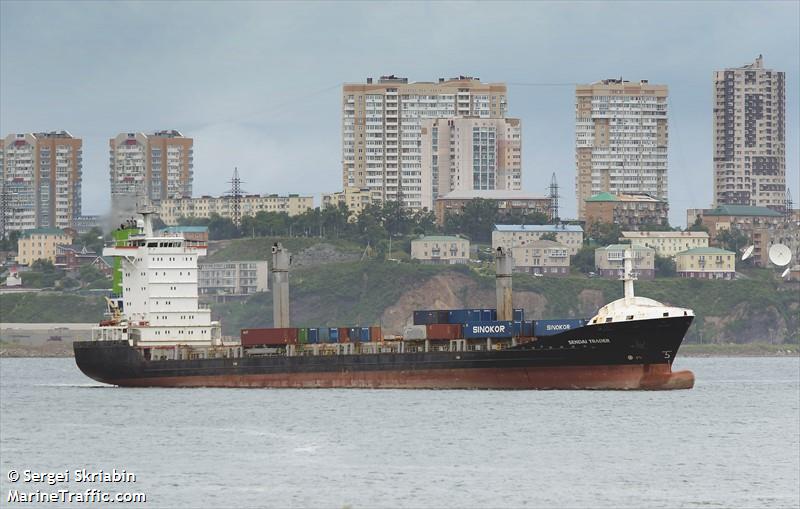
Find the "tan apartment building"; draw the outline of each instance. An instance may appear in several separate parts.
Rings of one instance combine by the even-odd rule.
[[[786,206],[785,155],[786,146],[785,135],[785,73],[764,68],[763,59],[761,55],[752,63],[743,66],[714,72],[714,103],[713,123],[714,145],[714,196],[713,205],[742,205],[766,207],[782,211]]]
[[[73,137],[68,131],[10,134],[5,137],[0,155],[0,200],[2,204],[0,211],[0,238],[8,232],[39,228],[74,228],[81,215],[82,161],[82,139]]]
[[[219,302],[234,298],[250,296],[255,293],[268,291],[268,262],[263,260],[255,261],[234,261],[215,263],[198,263],[198,290],[200,295],[212,297]]]
[[[110,139],[110,176],[112,199],[112,207],[120,207],[122,202],[135,204],[135,198],[145,196],[157,205],[161,200],[191,196],[193,180],[193,139],[184,136],[177,130],[162,130],[148,135],[140,132],[122,133]]]
[[[731,280],[735,278],[735,271],[736,253],[719,248],[709,247],[699,247],[680,252],[675,257],[678,277],[708,279],[722,279]]]
[[[535,240],[512,248],[512,255],[514,259],[514,271],[525,272],[547,276],[563,277],[568,275],[570,270],[570,249],[561,243],[549,240]]]
[[[411,241],[411,258],[430,264],[463,264],[468,263],[470,254],[470,243],[468,239],[455,236],[423,236]]]
[[[596,223],[616,224],[632,231],[648,225],[667,225],[669,208],[667,202],[645,194],[622,194],[616,195],[608,192],[604,192],[587,199],[585,203],[585,218],[587,226]]]
[[[458,118],[428,119],[422,122],[421,137],[423,203],[433,203],[439,197],[455,191],[492,190],[506,190],[519,191],[521,187],[521,124],[519,119],[462,117]]]
[[[558,243],[566,246],[569,251],[570,256],[577,254],[583,243],[583,227],[576,225],[570,225],[560,224],[558,225],[495,225],[492,235],[492,249],[495,250],[499,247],[512,250],[538,240],[545,234],[554,234]]]
[[[625,250],[631,250],[633,258],[632,263],[632,268],[638,279],[653,279],[655,276],[655,250],[651,248],[642,246],[625,244],[613,244],[608,246],[595,249],[595,262],[596,272],[602,277],[608,278],[621,279],[624,274],[624,256]]]
[[[322,196],[322,209],[343,204],[347,206],[349,213],[349,221],[355,221],[360,213],[367,205],[371,204],[371,193],[369,188],[364,188],[346,187],[343,191],[339,192],[324,194]]]
[[[640,246],[653,248],[658,256],[667,257],[672,257],[681,252],[690,249],[709,246],[709,234],[705,232],[683,231],[623,231],[619,241],[628,243],[633,246]]]
[[[425,208],[432,210],[429,177],[423,176],[421,147],[421,127],[425,119],[450,118],[470,116],[481,118],[504,118],[507,110],[507,86],[501,83],[483,83],[477,78],[466,76],[448,79],[441,78],[436,82],[421,82],[411,83],[405,78],[390,75],[374,80],[369,77],[365,83],[345,83],[342,90],[342,171],[343,187],[369,188],[372,201],[392,201],[401,198],[405,206],[413,210]]]
[[[68,245],[72,244],[72,236],[63,230],[54,228],[37,228],[23,231],[18,241],[17,263],[21,265],[30,265],[35,261],[40,259],[49,261],[55,264],[57,253],[57,246],[62,245]]]
[[[779,212],[769,208],[743,205],[719,205],[711,209],[687,209],[687,227],[692,226],[699,218],[702,225],[708,228],[712,245],[721,231],[725,230],[736,229],[749,236],[754,228],[771,228],[786,222],[785,216]]]
[[[580,220],[586,220],[585,200],[601,193],[625,194],[644,193],[664,202],[668,202],[667,162],[668,131],[667,120],[667,106],[668,90],[666,85],[651,84],[646,80],[631,82],[619,79],[608,79],[590,84],[576,86],[576,191]]]
[[[162,200],[160,207],[160,218],[166,225],[177,225],[180,217],[210,218],[213,213],[225,218],[234,219],[234,198],[230,196],[213,197],[208,195],[196,198],[179,198]],[[292,194],[286,196],[272,195],[247,195],[240,197],[240,217],[253,216],[262,211],[267,212],[285,213],[291,216],[299,215],[313,208],[313,196],[303,196]]]
[[[434,211],[438,225],[444,225],[445,219],[448,214],[461,214],[468,203],[475,199],[491,201],[497,204],[498,213],[503,216],[517,215],[523,217],[528,214],[538,213],[547,215],[550,219],[551,209],[551,201],[549,197],[538,196],[522,191],[498,190],[472,190],[468,191],[453,191],[436,199]]]

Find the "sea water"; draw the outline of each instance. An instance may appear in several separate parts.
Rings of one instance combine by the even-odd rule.
[[[93,490],[110,494],[143,493],[147,502],[112,505],[144,508],[219,507],[459,507],[799,507],[800,501],[800,358],[678,358],[674,369],[691,369],[698,379],[693,390],[658,392],[221,389],[127,389],[100,385],[81,374],[71,359],[0,359],[0,507],[35,507],[40,505],[7,501],[12,491],[47,493],[62,490],[84,496]],[[8,479],[10,472],[70,475],[53,483]],[[134,481],[76,480],[76,474],[102,475],[123,472],[134,475]],[[42,503],[43,507],[78,507],[75,503]]]

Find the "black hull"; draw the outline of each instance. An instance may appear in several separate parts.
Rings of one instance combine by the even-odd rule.
[[[694,379],[690,372],[672,373],[671,365],[693,317],[687,316],[587,326],[499,351],[477,351],[367,354],[324,356],[279,356],[212,359],[146,361],[139,351],[124,341],[74,342],[76,364],[86,375],[100,382],[123,386],[206,387],[289,387],[507,389],[671,389],[692,387]]]

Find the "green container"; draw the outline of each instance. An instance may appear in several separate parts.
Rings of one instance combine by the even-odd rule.
[[[298,329],[298,339],[299,343],[304,344],[308,343],[308,329],[306,328],[302,328]]]

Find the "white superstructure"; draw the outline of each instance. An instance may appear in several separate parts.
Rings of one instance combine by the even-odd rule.
[[[219,323],[211,321],[211,310],[198,307],[198,257],[206,254],[207,245],[186,240],[181,236],[153,236],[150,220],[151,211],[140,212],[145,219],[139,222],[140,233],[132,235],[125,241],[117,241],[113,246],[104,248],[103,255],[121,258],[122,286],[122,296],[117,302],[120,314],[108,324],[94,329],[94,340],[113,339],[128,339],[132,346],[160,346],[191,345],[202,346],[221,345],[221,329]]]
[[[594,317],[588,321],[588,325],[592,325],[604,323],[616,323],[628,321],[660,319],[664,318],[694,316],[694,312],[690,309],[668,306],[649,298],[634,296],[634,282],[637,278],[632,274],[633,260],[633,252],[630,248],[624,251],[624,274],[622,278],[624,286],[624,297],[616,300],[602,307]]]

